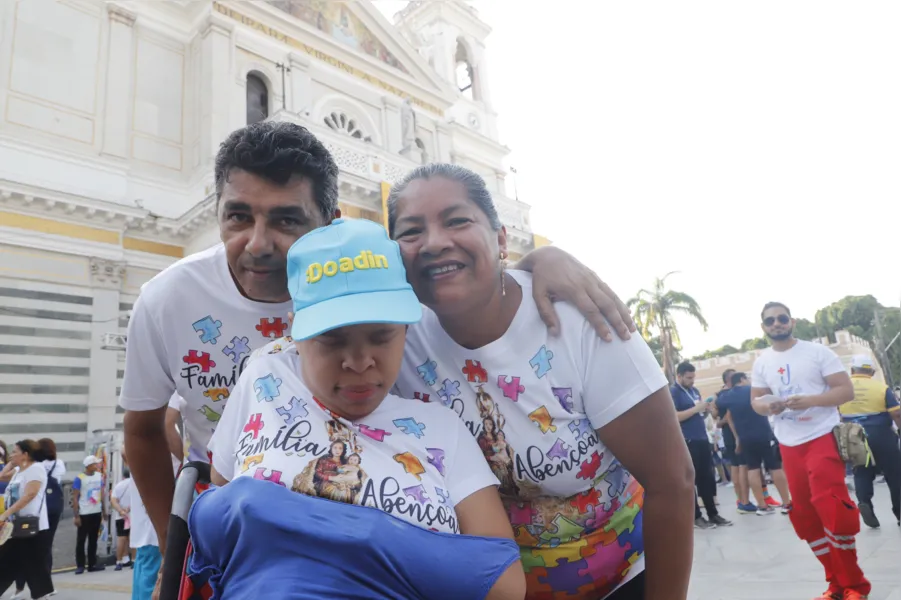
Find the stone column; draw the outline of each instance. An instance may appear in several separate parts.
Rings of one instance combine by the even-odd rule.
[[[455,162],[453,152],[451,133],[449,128],[443,123],[440,122],[436,124],[436,148],[438,155],[434,158],[438,162]]]
[[[103,140],[102,153],[121,158],[127,158],[129,154],[129,143],[131,131],[131,114],[135,55],[134,40],[134,29],[135,15],[126,9],[113,5],[107,5],[109,20],[109,43],[106,78],[105,111],[103,123]]]
[[[90,263],[92,282],[93,308],[91,332],[91,348],[87,421],[88,437],[94,430],[105,429],[111,430],[115,428],[115,417],[118,400],[116,392],[117,383],[118,351],[101,349],[103,334],[118,331],[120,293],[126,274],[126,264],[97,258],[92,258]]]
[[[402,100],[397,96],[382,96],[383,112],[383,132],[384,146],[385,150],[391,153],[399,153],[403,148],[403,126],[401,120],[401,112]]]
[[[200,155],[202,164],[210,164],[215,158],[219,145],[234,128],[231,123],[230,106],[233,96],[232,61],[231,57],[232,43],[231,33],[233,26],[213,12],[201,33],[201,59],[200,76],[202,84],[200,97],[201,113]]]
[[[286,77],[287,97],[287,104],[288,110],[304,118],[311,118],[313,107],[312,80],[309,70],[311,64],[308,56],[295,52],[290,52],[288,59],[288,64],[291,73]]]

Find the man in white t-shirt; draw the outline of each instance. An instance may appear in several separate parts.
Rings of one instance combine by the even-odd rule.
[[[871,587],[858,565],[854,536],[860,531],[859,511],[850,498],[845,481],[845,465],[838,452],[833,430],[840,422],[838,406],[853,400],[854,394],[852,383],[841,361],[834,352],[824,345],[793,338],[794,320],[785,304],[771,302],[765,305],[761,315],[763,331],[771,341],[772,347],[762,352],[754,363],[751,395],[753,408],[760,414],[773,416],[774,432],[779,443],[792,501],[789,515],[797,535],[807,542],[824,567],[829,588],[819,599],[826,600],[858,600],[867,598]]]
[[[169,401],[176,392],[186,401],[183,415],[190,460],[209,461],[207,446],[231,391],[251,352],[286,333],[291,306],[285,269],[287,249],[304,234],[338,217],[338,168],[328,151],[308,130],[294,124],[270,121],[253,124],[232,133],[223,143],[217,155],[215,173],[218,222],[223,243],[178,261],[145,284],[131,316],[120,405],[125,409],[124,432],[134,480],[141,492],[163,548],[174,487],[173,475],[169,469],[165,417]],[[543,317],[554,331],[558,322],[550,298],[569,301],[578,307],[606,340],[611,336],[605,317],[623,339],[629,338],[629,313],[612,291],[585,267],[558,249],[544,248],[528,255],[516,268],[536,272],[534,283],[535,300]]]

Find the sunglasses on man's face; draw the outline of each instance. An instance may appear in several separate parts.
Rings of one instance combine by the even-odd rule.
[[[765,326],[770,327],[778,320],[779,323],[784,325],[790,323],[790,316],[783,314],[781,314],[776,317],[771,316],[764,319],[763,322]]]

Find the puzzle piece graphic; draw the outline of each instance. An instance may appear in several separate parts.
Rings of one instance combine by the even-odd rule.
[[[636,530],[642,526],[641,510],[641,506],[634,504],[628,504],[620,506],[608,520],[604,527],[604,531],[613,532],[619,540],[628,534],[636,535]],[[639,547],[640,539],[642,538],[638,537],[635,547]]]
[[[480,361],[475,361],[468,359],[466,359],[464,368],[460,371],[466,375],[468,382],[477,382],[486,383],[488,379],[487,371],[482,367]]]
[[[558,513],[554,518],[551,524],[539,537],[540,542],[547,543],[557,539],[559,543],[567,543],[580,537],[585,531],[583,527],[577,524]]]
[[[449,379],[444,379],[442,388],[441,388],[438,393],[444,404],[449,405],[453,399],[459,396],[460,381],[453,381]]]
[[[620,496],[625,489],[631,478],[629,473],[619,464],[616,463],[610,466],[604,475],[604,481],[608,484],[607,495],[614,498]]]
[[[533,357],[530,361],[530,364],[535,371],[536,376],[539,378],[543,378],[552,368],[550,360],[554,357],[553,352],[547,349],[544,344]]]
[[[576,476],[578,478],[587,480],[594,477],[601,464],[601,459],[599,453],[596,451],[592,453],[589,459],[582,462],[579,471]]]
[[[553,446],[546,454],[547,458],[558,459],[564,459],[568,457],[570,448],[562,439],[558,438]]]
[[[275,318],[261,318],[258,325],[255,328],[260,332],[262,336],[271,339],[275,339],[281,337],[287,326],[279,316]]]
[[[424,394],[420,392],[414,392],[413,394],[415,399],[428,403],[430,400],[430,394],[426,393]]]
[[[599,492],[594,488],[591,489],[575,496],[570,500],[570,505],[577,508],[578,512],[582,514],[588,513],[590,508],[598,505],[600,501],[600,497]]]
[[[306,402],[296,397],[292,397],[287,406],[277,408],[276,412],[281,415],[284,421],[287,425],[297,422],[308,416],[308,411],[306,407]]]
[[[381,429],[374,429],[364,424],[357,425],[362,434],[375,440],[383,443],[385,437],[392,435],[391,433]]]
[[[256,465],[262,463],[264,456],[263,452],[259,454],[253,455],[246,457],[242,465],[241,471],[242,473],[246,472],[251,468]]]
[[[404,467],[405,472],[414,476],[421,481],[421,474],[426,473],[419,459],[410,452],[403,452],[405,453],[394,454],[393,459]]]
[[[257,413],[252,415],[251,415],[247,423],[243,428],[243,432],[252,434],[253,439],[257,439],[259,433],[264,426],[261,413]]]
[[[210,354],[206,352],[201,352],[190,349],[188,355],[183,356],[183,361],[188,364],[196,364],[201,366],[201,371],[205,373],[209,372],[211,368],[216,368],[216,363],[211,358]]]
[[[437,363],[427,358],[425,362],[417,367],[417,370],[420,376],[427,385],[432,386],[437,380],[437,372],[436,374]]]
[[[579,440],[586,436],[590,435],[591,429],[590,423],[588,419],[579,419],[569,423],[569,430],[573,433],[576,440]]]
[[[207,405],[203,405],[201,409],[197,411],[204,415],[207,420],[211,422],[218,422],[221,417],[221,413],[214,411],[211,407]]]
[[[445,456],[445,452],[443,449],[435,448],[426,448],[429,455],[427,460],[443,477],[445,474],[445,468],[444,464]]]
[[[220,329],[222,325],[221,321],[215,320],[209,315],[192,324],[194,331],[200,334],[200,341],[203,343],[209,343],[213,345],[216,345],[218,339],[221,335]]]
[[[551,389],[553,394],[557,398],[564,410],[571,414],[573,411],[572,388],[562,388],[552,387]]]
[[[595,543],[609,543],[608,539],[615,539],[616,535],[615,532],[610,532],[609,536],[603,536],[598,534],[598,528],[602,528],[606,526],[613,515],[621,506],[619,498],[612,498],[606,503],[600,503],[593,508],[593,516],[586,520],[585,527],[593,531],[592,535]]]
[[[259,402],[265,401],[270,402],[279,396],[279,390],[282,380],[274,377],[270,372],[265,377],[261,377],[256,380],[253,385]]]
[[[262,467],[256,468],[253,478],[255,479],[269,481],[277,484],[283,487],[287,487],[280,480],[283,471],[273,470],[269,470]]]
[[[229,388],[224,387],[219,388],[209,388],[203,392],[203,395],[207,397],[214,402],[218,402],[229,398],[230,394]]]
[[[223,348],[223,354],[230,356],[234,364],[239,364],[244,355],[250,353],[251,349],[249,345],[249,339],[246,337],[238,337],[236,336],[232,338],[231,343]]]
[[[515,540],[520,547],[533,547],[538,544],[538,540],[525,526],[522,525],[514,527],[514,536]]]
[[[427,503],[430,500],[423,485],[421,484],[415,486],[404,488],[403,491],[406,496],[416,499],[419,502],[423,504]]]
[[[564,560],[572,562],[581,560],[583,557],[582,553],[586,550],[589,544],[586,539],[580,538],[557,546],[553,548],[546,548],[544,547],[532,549],[532,553],[541,559],[544,565],[550,564],[551,565],[558,564],[559,561]]]
[[[505,397],[509,398],[515,402],[518,402],[519,394],[523,393],[526,391],[524,386],[521,385],[519,377],[510,376],[508,382],[508,376],[500,375],[497,382],[498,387],[502,390]]]
[[[439,487],[435,487],[435,490],[438,497],[438,503],[443,505],[450,506],[451,504],[451,499],[449,493]]]
[[[426,427],[425,423],[420,423],[410,416],[405,418],[397,419],[393,421],[394,425],[402,430],[406,435],[414,435],[418,440],[424,436],[423,432]]]
[[[538,511],[534,508],[530,502],[517,502],[508,507],[508,513],[511,525],[515,526],[520,525],[531,525],[534,517],[537,515]]]
[[[543,434],[549,431],[556,432],[558,428],[553,423],[553,419],[550,415],[546,407],[547,406],[542,406],[528,414],[529,419],[538,425]]]
[[[522,549],[521,554],[521,562],[526,573],[529,573],[534,567],[545,567],[546,565],[542,556],[538,555],[535,550],[528,550]]]
[[[548,584],[558,594],[563,595],[563,592],[573,595],[577,594],[580,588],[594,584],[593,580],[589,577],[585,575],[581,575],[580,572],[586,569],[588,565],[584,558],[576,561],[567,561],[563,559],[557,559],[557,566],[547,567],[547,576],[538,578],[540,582]]]

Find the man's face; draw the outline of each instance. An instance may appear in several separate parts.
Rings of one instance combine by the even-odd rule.
[[[290,299],[287,288],[286,255],[292,244],[309,231],[326,224],[316,204],[312,183],[308,178],[294,177],[286,185],[281,186],[240,169],[231,169],[219,198],[218,214],[221,239],[225,246],[228,264],[233,278],[244,296],[260,302],[282,302]]]
[[[766,336],[774,341],[781,341],[791,338],[795,322],[788,313],[785,308],[779,306],[775,306],[764,311],[761,327]]]
[[[690,387],[694,385],[696,373],[695,371],[689,371],[678,377],[679,383],[685,387]]]

